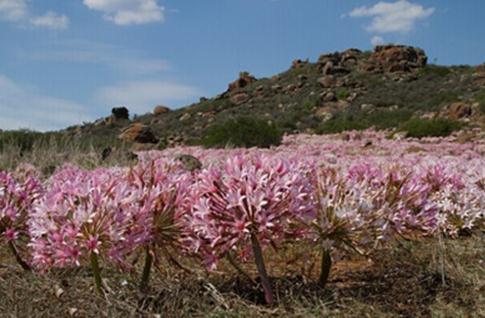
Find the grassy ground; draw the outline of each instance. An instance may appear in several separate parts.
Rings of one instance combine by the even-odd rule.
[[[473,236],[444,241],[441,245],[437,240],[430,239],[412,243],[403,242],[373,255],[372,260],[354,257],[336,262],[326,289],[321,289],[313,283],[316,278],[317,258],[300,246],[287,248],[274,255],[266,255],[279,305],[272,308],[262,305],[262,295],[258,286],[254,286],[225,264],[215,273],[208,275],[201,269],[189,273],[166,265],[153,274],[151,289],[147,295],[141,295],[137,290],[139,268],[133,273],[120,273],[109,267],[102,268],[108,292],[104,297],[97,296],[93,290],[93,283],[89,269],[85,268],[47,273],[43,275],[23,272],[15,265],[5,249],[0,249],[0,317],[485,317],[485,237],[482,232]],[[181,261],[192,268],[197,268],[190,259]],[[255,274],[255,270],[249,264],[244,266],[250,273]]]

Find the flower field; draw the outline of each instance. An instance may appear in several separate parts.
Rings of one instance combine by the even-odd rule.
[[[339,263],[354,256],[379,262],[374,256],[396,244],[434,240],[458,240],[462,237],[481,237],[485,228],[485,142],[456,143],[454,137],[413,140],[389,140],[382,132],[367,131],[358,133],[323,136],[297,135],[286,137],[282,146],[270,149],[235,149],[209,150],[196,147],[177,148],[139,153],[139,162],[133,167],[98,168],[90,171],[71,165],[64,165],[47,178],[27,163],[12,171],[0,172],[0,242],[22,269],[40,276],[62,269],[88,268],[94,286],[99,295],[109,294],[110,290],[103,282],[103,273],[114,270],[134,279],[141,294],[149,294],[156,268],[175,264],[180,271],[205,272],[208,277],[230,270],[261,290],[266,308],[278,306],[278,292],[275,288],[272,260],[282,258],[289,246],[305,246],[304,253],[295,261],[303,268],[318,258],[310,276],[301,280],[313,279],[317,288],[329,289],[334,267],[339,269]],[[292,275],[278,269],[278,277]]]

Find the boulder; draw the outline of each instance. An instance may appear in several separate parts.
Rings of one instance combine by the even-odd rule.
[[[326,76],[321,77],[318,79],[318,83],[324,88],[330,88],[334,86],[335,84],[335,80],[334,76],[330,75],[326,75]]]
[[[463,102],[455,102],[448,107],[447,113],[449,118],[457,120],[460,119],[471,116],[472,114],[472,109],[471,105],[468,104]]]
[[[192,117],[191,114],[192,113],[186,112],[181,116],[180,115],[179,121],[185,121],[191,118]]]
[[[170,108],[169,108],[165,106],[159,105],[154,108],[153,113],[155,115],[159,115],[167,113],[171,111]]]
[[[129,110],[125,107],[114,107],[116,108],[112,108],[112,118],[116,120],[125,120],[129,119]]]
[[[177,160],[182,164],[185,169],[192,172],[198,170],[202,169],[202,164],[200,160],[197,158],[189,154],[180,154],[175,157],[176,161]]]
[[[320,99],[324,102],[330,102],[337,101],[337,98],[334,92],[330,91],[329,92],[325,92],[320,95]]]
[[[130,142],[133,142],[141,144],[149,143],[156,144],[158,140],[153,133],[151,129],[147,126],[141,123],[134,123],[129,126],[123,130],[119,136],[119,139]]]
[[[381,46],[376,46],[374,51],[369,58],[370,61],[380,66],[384,70],[388,72],[407,72],[417,68],[421,68],[427,65],[427,57],[425,53],[422,49],[401,45],[379,45]]]
[[[232,92],[240,89],[245,87],[251,83],[252,83],[258,80],[248,72],[241,72],[238,79],[233,82],[229,84],[228,91],[228,92]]]
[[[230,100],[233,104],[238,105],[242,104],[248,101],[250,97],[249,96],[247,93],[241,92],[242,93],[237,93],[231,96],[230,99]]]
[[[292,65],[291,68],[294,69],[300,68],[308,64],[309,62],[308,60],[302,61],[304,60],[299,59],[292,61]]]

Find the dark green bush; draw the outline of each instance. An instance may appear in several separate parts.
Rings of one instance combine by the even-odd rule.
[[[436,65],[430,64],[429,64],[420,70],[421,75],[427,75],[439,77],[444,77],[451,73],[451,69],[449,67]]]
[[[345,115],[341,115],[327,121],[318,126],[315,131],[318,134],[326,134],[339,133],[344,131],[355,130],[363,130],[369,128],[368,123],[362,121],[360,116]]]
[[[396,110],[392,111],[386,110],[379,110],[369,114],[363,113],[357,113],[352,115],[344,114],[338,116],[324,123],[317,127],[316,132],[320,134],[337,133],[350,130],[363,130],[372,127],[378,130],[397,127],[411,118],[412,112],[408,110]]]
[[[366,119],[370,128],[372,126],[379,130],[392,128],[400,126],[411,118],[412,114],[411,110],[397,110],[391,111],[383,110],[381,111],[377,111],[368,115]]]
[[[212,126],[207,130],[205,135],[202,139],[202,146],[209,148],[220,148],[228,146],[239,147],[269,147],[273,145],[280,145],[282,138],[282,133],[277,127],[269,124],[264,120],[247,117],[239,117],[239,118],[227,120],[226,122]]]
[[[461,128],[462,124],[458,122],[451,120],[442,118],[429,120],[425,119],[414,118],[401,125],[400,130],[407,132],[407,137],[421,138],[424,137],[444,137],[450,135],[452,132]]]

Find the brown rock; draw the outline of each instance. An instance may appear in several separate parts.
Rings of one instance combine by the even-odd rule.
[[[153,133],[149,127],[140,123],[134,123],[129,126],[123,130],[119,137],[121,139],[130,142],[134,142],[142,144],[147,143],[152,143],[154,144],[158,142],[158,140]]]
[[[244,103],[248,101],[250,97],[247,93],[241,92],[242,93],[237,93],[233,95],[230,97],[230,101],[234,104],[239,105]]]
[[[425,53],[422,49],[401,45],[384,45],[380,46],[376,46],[375,50],[370,57],[369,60],[380,66],[388,72],[405,72],[426,66],[427,62],[427,57]]]
[[[169,108],[165,106],[159,105],[154,108],[153,113],[155,115],[159,115],[164,114],[170,112],[170,108]]]
[[[463,102],[457,102],[450,105],[447,112],[448,112],[448,116],[452,119],[461,119],[465,117],[468,117],[472,115],[472,109],[471,105],[468,104]]]
[[[308,64],[308,60],[302,61],[304,60],[299,59],[292,61],[292,65],[291,68],[296,69],[296,68],[300,68]]]
[[[319,84],[323,87],[326,88],[330,88],[334,86],[335,84],[335,80],[334,76],[330,75],[325,75],[327,76],[320,77],[318,80]]]
[[[330,102],[337,101],[337,98],[334,92],[330,91],[331,92],[325,92],[320,95],[321,100],[324,102]]]
[[[247,72],[242,72],[239,74],[239,78],[235,81],[229,84],[228,91],[232,92],[245,87],[251,83],[252,83],[258,80],[253,76]]]

